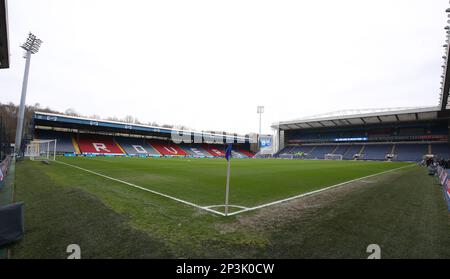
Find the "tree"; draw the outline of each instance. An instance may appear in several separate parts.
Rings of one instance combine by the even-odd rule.
[[[65,113],[66,115],[73,116],[79,116],[79,115],[76,111],[75,109],[71,108],[70,108],[66,110]]]

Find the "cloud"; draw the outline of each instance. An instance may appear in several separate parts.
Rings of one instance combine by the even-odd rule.
[[[202,130],[222,130],[244,133],[258,131],[257,105],[266,105],[266,111],[263,117],[263,132],[270,132],[271,122],[343,109],[433,105],[438,103],[444,34],[446,1],[379,0],[375,5],[373,1],[246,1],[49,1],[16,0],[9,2],[11,69],[0,72],[1,101],[12,101],[18,103],[24,64],[20,47],[30,29],[45,41],[40,52],[32,57],[28,103],[38,102],[59,110],[71,107],[86,115],[98,114],[105,117],[115,115],[121,117],[131,114],[141,120],[161,123],[182,124]]]

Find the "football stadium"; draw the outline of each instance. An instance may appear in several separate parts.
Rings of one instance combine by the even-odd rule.
[[[25,109],[28,116],[20,142],[8,142],[1,119],[0,225],[0,258],[70,258],[72,252],[81,249],[81,258],[352,258],[366,259],[381,248],[381,258],[450,258],[450,102],[448,98],[450,89],[449,45],[446,41],[440,94],[435,106],[344,110],[331,113],[319,111],[313,116],[290,120],[281,119],[271,125],[272,134],[220,132],[142,124],[59,113],[36,109]],[[9,45],[2,42],[0,57],[8,57]],[[17,107],[18,120],[24,122]],[[1,64],[8,68],[11,60]]]

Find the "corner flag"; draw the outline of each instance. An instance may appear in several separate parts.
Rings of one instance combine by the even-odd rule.
[[[230,159],[232,155],[231,150],[232,152],[232,146],[233,145],[229,144],[226,149],[225,154],[226,152],[225,157],[228,162],[229,160]]]

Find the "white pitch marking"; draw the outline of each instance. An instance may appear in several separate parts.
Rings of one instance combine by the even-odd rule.
[[[351,180],[313,191],[294,196],[284,199],[260,205],[254,207],[234,206],[235,207],[244,209],[237,211],[228,214],[228,216],[236,215],[241,213],[255,210],[266,207],[300,198],[322,192],[354,182],[366,179],[372,177],[388,173],[399,170],[405,168],[414,166],[416,165],[412,164],[382,172]],[[59,161],[54,161],[56,162],[70,166],[93,174],[115,181],[152,193],[158,195],[171,199],[181,203],[213,213],[223,216],[226,214],[212,209],[209,207],[224,206],[222,205],[202,206],[186,201],[155,191],[121,180],[104,175],[96,172],[63,162]]]
[[[320,189],[310,192],[298,195],[284,199],[252,207],[231,213],[228,214],[228,216],[236,215],[245,212],[251,211],[262,208],[289,201],[314,194],[325,191],[354,182],[376,176],[388,173],[412,166],[416,166],[414,164],[413,165],[409,165],[393,169],[379,173],[374,174],[344,182],[324,188]]]
[[[122,183],[141,190],[153,193],[154,194],[165,197],[190,206],[204,210],[210,212],[223,216],[225,216],[225,214],[221,212],[211,209],[207,207],[198,205],[178,198],[152,190],[137,185],[126,181],[121,180],[89,170],[78,166],[63,162],[59,161],[54,161],[62,164],[67,165],[96,175],[118,182]]]
[[[232,207],[244,209],[248,209],[248,207],[236,205],[229,205],[227,206]],[[205,206],[205,208],[221,207],[225,207],[225,205],[221,204],[223,205],[215,205]]]

